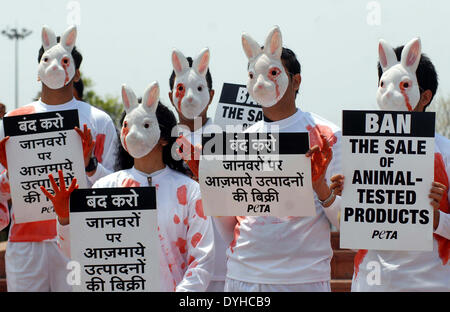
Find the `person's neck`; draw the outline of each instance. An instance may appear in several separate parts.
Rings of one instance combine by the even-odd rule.
[[[208,122],[208,118],[205,116],[200,116],[194,119],[188,119],[181,116],[180,115],[180,120],[179,124],[188,127],[192,133],[193,132],[196,131],[201,128]]]
[[[157,146],[148,154],[142,158],[138,159],[134,159],[134,165],[135,169],[146,174],[151,174],[155,172],[159,171],[165,168],[166,166],[163,161],[162,154],[162,147],[158,146]]]
[[[58,105],[63,104],[69,102],[74,98],[73,93],[73,85],[71,82],[70,84],[60,89],[55,90],[49,88],[43,84],[42,88],[41,97],[41,101],[46,104],[49,105]]]
[[[284,102],[280,101],[276,105],[267,108],[263,107],[263,113],[266,119],[268,119],[273,122],[283,120],[293,115],[297,112],[297,108],[295,105],[295,101],[293,102]]]

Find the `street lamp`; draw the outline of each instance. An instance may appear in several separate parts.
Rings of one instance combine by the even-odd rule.
[[[18,28],[14,28],[10,29],[9,26],[6,30],[2,30],[2,34],[12,40],[15,40],[15,108],[17,109],[19,104],[17,103],[19,102],[18,97],[18,77],[19,73],[18,64],[18,50],[19,46],[18,44],[19,40],[24,39],[28,36],[31,35],[32,31],[25,28],[22,28],[20,31]]]

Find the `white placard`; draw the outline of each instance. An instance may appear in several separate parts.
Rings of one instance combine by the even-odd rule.
[[[81,283],[73,286],[74,291],[81,292],[154,292],[161,291],[159,253],[160,255],[160,243],[157,231],[157,214],[154,188],[148,187],[144,188],[121,188],[76,190],[71,197],[70,229],[71,235],[71,258],[80,265]]]
[[[429,251],[433,250],[433,210],[428,197],[434,178],[434,113],[422,113],[367,111],[344,111],[342,146],[343,172],[345,179],[342,202],[340,236],[341,248],[384,250]]]
[[[311,177],[311,161],[304,155],[309,148],[309,138],[307,133],[247,133],[229,134],[206,134],[203,138],[203,154],[200,162],[199,179],[206,216],[275,216],[279,217],[298,216],[315,216],[315,209]]]

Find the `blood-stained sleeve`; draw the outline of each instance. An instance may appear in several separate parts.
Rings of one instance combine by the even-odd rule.
[[[333,134],[336,140],[332,148],[333,153],[333,157],[328,167],[326,175],[326,181],[330,185],[331,177],[338,174],[342,174],[341,150],[342,138],[341,133],[342,132],[338,131]],[[339,230],[340,226],[339,219],[341,208],[341,200],[340,196],[336,196],[336,198],[332,205],[326,208],[324,206],[323,208],[328,219],[331,224],[332,224]]]
[[[94,139],[95,141],[94,154],[98,161],[97,171],[92,176],[87,178],[93,185],[97,180],[110,174],[114,171],[117,156],[118,146],[119,142],[117,132],[113,122],[109,116],[101,121],[104,125]]]
[[[189,214],[188,225],[186,234],[188,267],[181,282],[176,287],[176,292],[204,292],[208,286],[214,270],[214,235],[211,217],[206,217],[203,212],[203,208],[198,184],[191,184],[196,187],[188,203]]]
[[[440,215],[439,223],[438,227],[434,233],[447,239],[448,240],[450,240],[450,214],[446,213],[442,211],[439,211]]]
[[[7,227],[10,221],[10,216],[8,207],[8,203],[5,201],[1,201],[0,204],[0,231]]]
[[[7,172],[7,170],[3,168],[4,167],[0,165],[0,171],[1,169],[0,178],[0,202],[7,201],[11,199],[10,186],[8,177]]]

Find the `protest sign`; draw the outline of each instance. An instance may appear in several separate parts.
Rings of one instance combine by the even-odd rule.
[[[156,195],[154,187],[135,188],[80,189],[73,192],[70,199],[70,212],[71,258],[80,264],[81,284],[74,286],[74,291],[85,292],[139,292],[160,291],[160,267],[159,256],[160,244],[157,229]]]
[[[224,83],[219,103],[218,104],[214,121],[215,124],[221,126],[225,131],[227,125],[239,126],[232,132],[239,132],[244,130],[258,121],[263,119],[262,107],[254,101],[249,94],[245,85],[232,84],[228,83]]]
[[[212,216],[274,216],[278,217],[297,216],[315,216],[315,209],[311,177],[311,161],[304,155],[309,149],[309,138],[308,133],[214,133],[203,135],[203,145],[200,163],[199,179],[204,207],[206,214]]]
[[[345,179],[342,204],[340,234],[341,248],[387,250],[431,251],[433,247],[432,237],[433,231],[433,211],[428,197],[434,178],[434,134],[435,117],[434,113],[390,112],[380,111],[343,111],[343,129],[342,148],[343,172]]]
[[[80,187],[86,187],[86,178],[82,144],[79,136],[74,129],[75,126],[79,127],[78,110],[72,110],[7,117],[3,118],[5,135],[11,137],[6,144],[6,149],[11,196],[14,207],[15,223],[23,223],[56,219],[51,201],[39,190],[42,185],[53,194],[48,174],[52,173],[59,185],[58,170],[62,170],[66,186],[70,184],[75,177]]]

